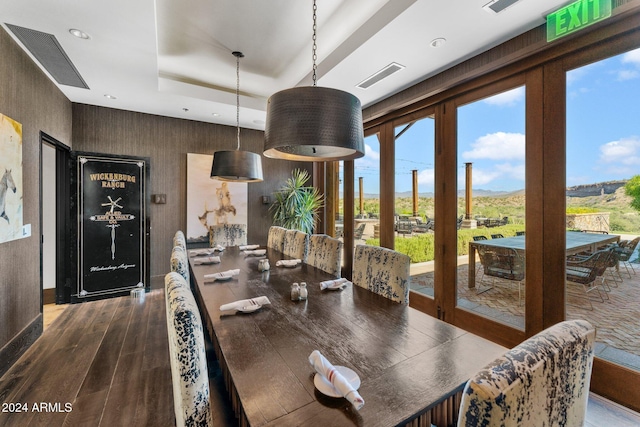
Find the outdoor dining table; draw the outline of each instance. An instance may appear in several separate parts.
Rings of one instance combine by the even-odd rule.
[[[619,241],[620,237],[619,235],[596,233],[576,232],[568,231],[566,234],[566,255],[573,255],[585,251],[594,252],[599,248]],[[468,282],[468,288],[475,288],[476,256],[476,249],[480,246],[489,247],[510,248],[516,250],[524,257],[525,253],[525,235],[511,237],[473,241],[469,242]]]
[[[320,290],[320,282],[334,277],[305,263],[292,268],[276,267],[276,261],[288,258],[273,249],[266,249],[271,269],[260,273],[258,265],[260,257],[245,256],[235,247],[228,247],[221,255],[221,264],[195,265],[190,256],[190,269],[203,320],[210,334],[240,425],[260,426],[343,425],[389,426],[402,425],[418,420],[421,424],[452,425],[457,415],[463,387],[470,376],[505,351],[503,347],[418,311],[351,284],[341,290]],[[361,381],[359,392],[366,402],[359,412],[345,399],[324,396],[314,385],[314,370],[307,358],[317,349],[334,365],[353,369]],[[219,311],[222,304],[265,295],[271,303],[252,313]],[[204,274],[240,268],[240,275],[226,281],[204,282]],[[307,301],[291,301],[290,287],[292,282],[307,282],[308,296]]]

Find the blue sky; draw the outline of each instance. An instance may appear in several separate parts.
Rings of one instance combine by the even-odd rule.
[[[567,186],[628,178],[640,173],[640,48],[569,72],[567,73]],[[524,86],[486,99],[458,108],[458,188],[464,188],[464,162],[473,162],[474,189],[513,191],[524,188],[525,164],[525,95]],[[411,169],[418,170],[420,192],[433,192],[433,172],[434,120],[428,118],[418,121],[396,141],[396,191],[411,191]],[[364,176],[365,193],[379,193],[379,145],[374,135],[365,139],[366,151],[364,157],[355,161],[355,177]],[[397,127],[396,134],[403,128]]]

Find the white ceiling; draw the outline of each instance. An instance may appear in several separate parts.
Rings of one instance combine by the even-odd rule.
[[[234,50],[242,51],[246,57],[240,60],[240,120],[243,127],[263,130],[267,98],[274,92],[295,86],[311,84],[312,0],[120,0],[98,1],[56,0],[0,0],[1,21],[54,35],[91,89],[57,85],[72,102],[236,126],[236,76]],[[544,23],[545,14],[570,2],[566,0],[521,0],[497,15],[482,8],[490,0],[317,0],[318,85],[340,89],[355,94],[366,107],[425,78]],[[365,90],[355,86],[393,61],[405,68]],[[90,36],[89,41],[76,38],[67,31],[72,28],[80,29]],[[445,37],[446,43],[438,48],[430,47],[430,41]],[[105,94],[113,95],[117,99],[106,99]]]

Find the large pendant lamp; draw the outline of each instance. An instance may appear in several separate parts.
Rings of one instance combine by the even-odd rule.
[[[240,151],[240,135],[239,112],[240,107],[239,94],[239,59],[245,55],[238,51],[232,53],[236,58],[236,72],[237,76],[236,95],[236,101],[237,107],[236,111],[237,133],[237,149],[234,151],[219,151],[215,152],[211,171],[211,178],[223,181],[248,182],[256,182],[263,181],[263,176],[261,158],[259,154],[246,151]]]
[[[267,157],[301,161],[324,161],[349,160],[364,156],[364,139],[361,103],[357,97],[347,92],[330,88],[321,88],[316,85],[317,56],[316,33],[316,1],[313,0],[313,45],[312,49],[313,69],[313,86],[291,88],[273,94],[268,100],[265,133],[265,149],[263,154]]]

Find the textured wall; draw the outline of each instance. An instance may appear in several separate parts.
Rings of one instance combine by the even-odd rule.
[[[221,149],[233,150],[236,146],[236,127],[218,125],[73,103],[73,136],[74,150],[149,157],[151,174],[150,185],[150,194],[165,193],[167,203],[162,205],[150,204],[151,226],[151,276],[166,274],[169,269],[169,255],[171,250],[173,233],[179,229],[186,230],[186,153],[210,154]],[[271,195],[290,175],[291,168],[300,167],[310,168],[310,164],[263,158],[264,182],[248,184],[248,243],[266,244],[268,228],[271,224],[268,207],[261,202],[261,195]],[[241,146],[243,150],[261,153],[263,149],[263,131],[241,129]]]
[[[31,224],[31,237],[0,244],[0,356],[0,374],[6,363],[12,361],[6,359],[15,349],[30,344],[22,338],[17,338],[23,329],[28,328],[39,316],[41,312],[40,269],[40,234],[39,199],[40,189],[39,172],[40,130],[66,144],[71,146],[71,134],[72,106],[67,99],[22,50],[4,30],[0,30],[0,112],[22,124],[23,130],[23,216],[24,224]]]

